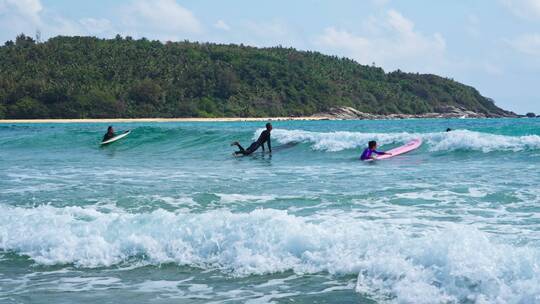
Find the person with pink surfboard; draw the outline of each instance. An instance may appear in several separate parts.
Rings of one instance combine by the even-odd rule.
[[[385,152],[381,152],[376,150],[377,145],[376,141],[370,141],[368,144],[368,148],[365,149],[360,158],[361,160],[366,161],[378,160],[390,158],[395,156],[409,152],[416,149],[420,147],[422,143],[422,139],[415,139],[404,145]]]
[[[375,155],[379,155],[380,156],[389,154],[386,152],[381,152],[376,150],[377,146],[377,142],[375,141],[369,141],[368,146],[363,152],[360,158],[360,159],[364,161],[367,160],[372,160],[376,159]]]

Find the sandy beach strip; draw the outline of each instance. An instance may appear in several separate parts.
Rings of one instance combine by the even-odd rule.
[[[294,121],[298,120],[302,121],[311,120],[328,120],[328,117],[316,116],[308,116],[304,117],[252,117],[208,118],[125,118],[103,119],[12,119],[0,120],[0,124],[35,123],[118,123],[141,122],[238,122],[261,121]]]

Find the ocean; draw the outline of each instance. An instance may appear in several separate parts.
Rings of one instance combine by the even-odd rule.
[[[375,121],[274,121],[272,156],[260,153],[245,157],[232,157],[231,141],[238,140],[246,147],[263,130],[264,122],[220,122],[114,123],[116,131],[131,130],[129,137],[103,148],[98,145],[108,125],[103,123],[0,124],[0,303],[540,303],[540,119],[424,119]],[[423,138],[424,144],[416,151],[382,161],[364,163],[357,160],[369,140],[377,140],[381,150],[394,148],[415,138]]]

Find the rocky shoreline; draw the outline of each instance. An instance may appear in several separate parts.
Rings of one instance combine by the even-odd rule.
[[[391,114],[383,115],[367,113],[359,111],[357,109],[350,107],[341,107],[333,108],[326,112],[314,114],[313,117],[321,117],[330,120],[373,120],[396,119],[430,118],[517,118],[521,116],[511,112],[508,112],[503,115],[490,113],[488,114],[475,112],[452,106],[448,106],[442,113],[407,114]]]
[[[271,117],[233,117],[199,118],[195,117],[191,118],[126,118],[94,119],[90,118],[82,119],[10,119],[0,120],[0,124],[11,123],[107,123],[148,122],[221,122],[252,121],[279,121],[302,120],[370,120],[415,119],[434,119],[439,118],[443,119],[460,118],[510,118],[531,117],[526,115],[518,115],[512,112],[505,112],[505,115],[497,114],[487,114],[470,111],[453,107],[446,108],[444,113],[406,114],[393,114],[383,115],[367,113],[359,111],[351,107],[337,107],[325,112],[307,116]]]

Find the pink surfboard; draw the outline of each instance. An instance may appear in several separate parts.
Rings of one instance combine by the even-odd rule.
[[[413,140],[402,146],[386,151],[385,152],[392,154],[390,155],[386,154],[384,155],[380,155],[376,156],[376,160],[379,160],[391,158],[395,156],[403,154],[414,150],[418,148],[422,145],[422,140],[418,138]],[[369,161],[371,160],[366,160]]]

